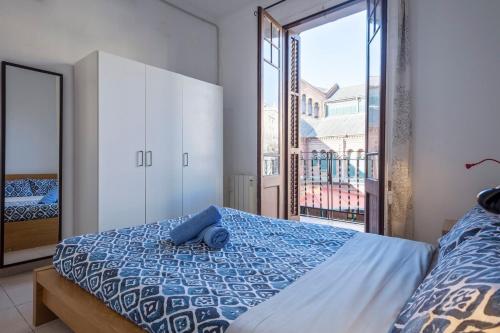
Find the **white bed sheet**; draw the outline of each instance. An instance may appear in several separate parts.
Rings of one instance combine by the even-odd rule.
[[[12,203],[12,204],[20,202],[38,202],[45,196],[29,196],[25,197],[5,197],[5,203]]]
[[[331,258],[296,281],[277,295],[250,310],[239,317],[230,325],[227,333],[287,333],[294,332],[365,333],[374,332],[379,333],[388,332],[404,304],[424,278],[431,262],[434,248],[429,244],[369,234],[359,233],[350,240]]]

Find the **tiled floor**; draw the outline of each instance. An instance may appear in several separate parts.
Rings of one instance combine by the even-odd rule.
[[[59,319],[34,328],[32,322],[32,310],[33,306],[32,299],[33,293],[32,272],[26,273],[0,278],[0,331],[11,333],[28,333],[32,332],[51,333],[71,333],[72,331],[63,323]]]
[[[301,222],[312,223],[329,225],[331,226],[355,230],[359,232],[364,232],[365,227],[364,224],[356,223],[345,222],[340,220],[330,220],[311,217],[301,216],[300,219]]]
[[[55,252],[56,244],[52,245],[48,245],[28,249],[9,252],[5,252],[4,257],[4,264],[16,263],[42,257],[52,256]]]

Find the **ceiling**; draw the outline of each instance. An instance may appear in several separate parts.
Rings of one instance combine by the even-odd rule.
[[[339,9],[334,11],[330,13],[316,18],[293,28],[294,33],[300,33],[307,30],[317,27],[321,25],[333,22],[341,18],[357,13],[361,11],[366,10],[366,1],[358,1],[344,8]]]
[[[216,21],[223,17],[236,11],[239,9],[257,2],[256,0],[163,0],[166,2],[170,3],[187,11],[211,21]]]

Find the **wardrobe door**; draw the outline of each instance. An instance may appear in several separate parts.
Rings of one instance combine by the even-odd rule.
[[[162,219],[181,216],[182,212],[182,80],[180,75],[157,68],[146,66],[146,151],[145,155],[146,175],[146,222],[151,223]]]
[[[222,88],[199,80],[183,77],[183,166],[183,213],[188,214],[198,212],[211,204],[222,205],[222,92]]]
[[[145,222],[145,170],[144,166],[145,134],[145,65],[137,62],[100,52],[99,57],[99,179],[99,231],[142,224]]]

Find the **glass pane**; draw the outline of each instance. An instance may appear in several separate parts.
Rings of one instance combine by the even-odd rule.
[[[272,28],[272,43],[277,46],[279,47],[280,45],[280,31],[278,27],[276,27],[273,23]]]
[[[265,40],[263,42],[263,55],[264,59],[270,62],[271,62],[271,43]]]
[[[375,15],[373,14],[368,17],[368,29],[369,39],[371,39],[374,33],[375,29]]]
[[[380,118],[380,83],[381,63],[380,34],[378,32],[370,44],[369,49],[369,78],[368,101],[368,153],[378,152],[379,148]]]
[[[263,25],[263,30],[264,38],[269,39],[267,40],[271,41],[271,22],[266,18],[264,18]]]
[[[374,31],[375,33],[380,26],[381,26],[382,20],[382,1],[379,1],[377,5],[376,6],[375,12],[374,27]]]
[[[272,62],[275,66],[279,67],[280,65],[280,50],[274,46],[272,46]]]
[[[263,104],[263,153],[264,157],[263,170],[264,176],[277,175],[280,173],[280,118],[280,102],[279,98],[280,92],[280,74],[279,70],[269,64],[264,62],[263,66]]]
[[[371,155],[367,156],[367,168],[368,166],[367,174],[367,178],[377,180],[379,177],[379,172],[378,168],[379,164],[379,155],[377,154],[373,154],[375,155]]]
[[[375,7],[375,4],[376,0],[368,0],[368,15],[370,15]]]

